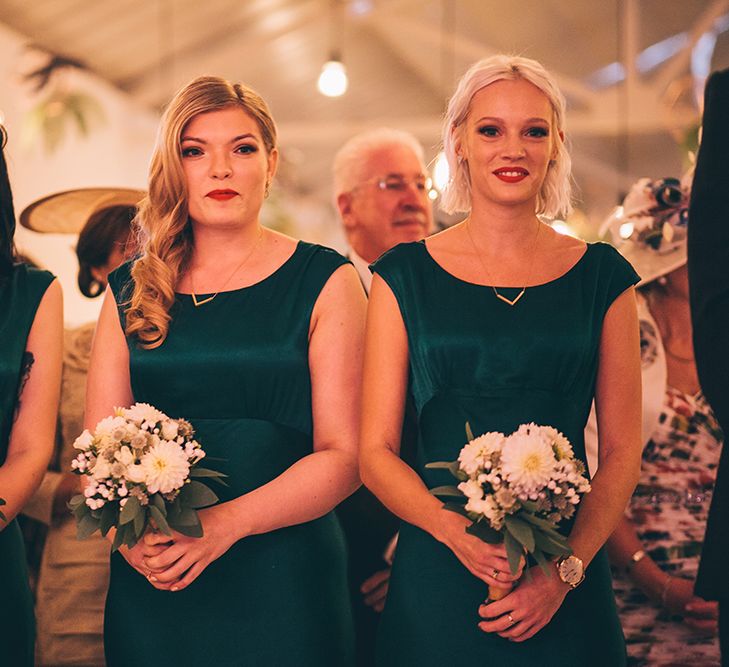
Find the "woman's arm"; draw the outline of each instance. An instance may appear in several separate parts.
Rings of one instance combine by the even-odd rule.
[[[599,362],[595,395],[599,444],[597,472],[591,483],[592,489],[581,501],[569,542],[574,554],[581,559],[586,568],[618,524],[639,478],[642,446],[641,437],[641,391],[639,330],[634,289],[630,287],[612,303],[604,319],[599,352]],[[523,641],[531,637],[549,622],[561,605],[569,589],[554,570],[548,578],[538,567],[532,567],[529,576],[508,597],[479,609],[481,615],[489,620],[479,625],[486,631],[494,632],[514,641]]]
[[[644,549],[633,525],[627,517],[623,518],[607,542],[607,546],[611,563],[616,567],[623,568],[636,586],[642,591],[656,604],[675,614],[681,615],[685,623],[701,633],[717,634],[718,630],[718,603],[704,600],[693,593],[694,584],[693,580],[672,576],[663,571],[648,554],[644,554],[635,564],[630,557]]]
[[[399,450],[408,375],[408,341],[404,323],[395,297],[386,283],[375,273],[370,295],[365,350],[363,415],[360,446],[360,471],[364,483],[392,512],[406,521],[426,531],[449,547],[470,572],[490,585],[505,587],[519,575],[511,575],[503,546],[493,547],[466,533],[465,528],[471,523],[464,517],[442,509],[444,504],[431,494],[415,471],[402,461],[398,454]],[[498,579],[492,576],[495,570],[499,570]]]
[[[92,431],[100,420],[111,415],[115,407],[129,407],[133,401],[129,371],[129,354],[126,339],[120,323],[116,302],[111,288],[107,287],[92,345],[87,382],[84,427]]]
[[[61,383],[63,308],[62,293],[58,281],[54,280],[47,289],[39,304],[27,339],[26,350],[32,360],[25,383],[21,387],[15,418],[10,434],[7,457],[0,469],[0,490],[7,504],[1,508],[8,522],[16,516],[41,482],[53,450]],[[7,525],[0,520],[0,529]]]
[[[357,467],[357,440],[359,419],[361,376],[366,299],[355,271],[351,266],[343,266],[334,272],[319,295],[312,314],[309,345],[309,364],[311,372],[314,452],[294,464],[272,481],[234,500],[200,511],[204,534],[203,538],[190,538],[174,533],[174,544],[160,555],[154,550],[169,538],[157,535],[148,536],[149,557],[146,562],[154,572],[157,587],[178,590],[190,584],[208,564],[222,555],[234,543],[242,538],[313,520],[327,513],[359,486]]]

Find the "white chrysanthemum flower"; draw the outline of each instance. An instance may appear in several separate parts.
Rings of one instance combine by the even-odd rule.
[[[525,433],[520,430],[508,437],[501,455],[502,475],[514,489],[520,498],[523,494],[529,495],[538,492],[548,485],[556,462],[552,447],[541,437]]]
[[[145,482],[149,493],[168,493],[181,487],[184,483],[188,476],[190,466],[184,452],[178,445],[165,441],[161,441],[149,450],[142,459],[141,464],[145,472]]]
[[[131,420],[140,426],[143,422],[156,423],[168,419],[167,415],[151,405],[146,403],[136,403],[124,411],[126,418]]]
[[[550,426],[541,426],[540,429],[550,442],[553,448],[557,461],[574,459],[574,452],[570,442],[560,431]]]
[[[488,432],[474,439],[462,448],[458,458],[460,468],[469,475],[473,475],[477,473],[479,468],[483,468],[485,459],[489,458],[492,454],[501,450],[504,440],[504,435],[499,432]]]
[[[73,444],[73,447],[80,450],[85,451],[89,449],[93,443],[93,436],[90,431],[86,429],[77,437]]]
[[[125,433],[127,423],[125,418],[121,416],[108,416],[97,423],[95,430],[95,435],[99,438],[113,438],[113,433],[118,429],[123,429]]]

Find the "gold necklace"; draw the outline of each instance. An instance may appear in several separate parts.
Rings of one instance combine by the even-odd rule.
[[[198,299],[195,291],[192,273],[190,273],[191,297],[195,307],[199,307],[212,301],[225,288],[232,278],[243,266],[255,252],[262,237],[262,228],[259,227],[259,230],[256,241],[251,250],[235,268],[220,288],[213,295],[203,299]]]
[[[522,298],[525,293],[526,287],[529,283],[531,276],[534,262],[530,262],[530,268],[528,276],[524,286],[514,299],[509,299],[504,295],[499,293],[494,284],[494,282],[481,255],[478,250],[470,229],[470,219],[464,224],[474,250],[491,285],[493,291],[496,297],[510,306],[515,306],[518,301]],[[531,254],[533,259],[537,246],[539,234],[542,224],[538,220],[538,226],[533,245]]]

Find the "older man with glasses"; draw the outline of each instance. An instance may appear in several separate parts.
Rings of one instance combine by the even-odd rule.
[[[365,289],[369,293],[372,277],[368,266],[382,254],[399,243],[416,241],[425,237],[432,229],[432,208],[429,194],[431,185],[425,167],[422,147],[410,133],[381,127],[352,137],[337,153],[333,164],[334,196],[349,247],[348,255],[357,269]],[[361,667],[373,665],[375,637],[380,614],[384,606],[390,571],[390,562],[399,522],[365,487],[361,488],[340,505],[338,512],[347,539],[349,555],[349,579],[357,637],[357,664]],[[416,425],[413,407],[407,404],[401,441],[401,455],[406,461],[415,459]]]

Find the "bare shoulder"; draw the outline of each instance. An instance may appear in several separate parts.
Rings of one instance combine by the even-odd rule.
[[[277,231],[268,228],[264,228],[263,244],[268,255],[275,257],[285,259],[293,253],[299,244],[299,240],[295,238]]]
[[[424,240],[428,248],[445,252],[453,250],[455,245],[460,242],[460,229],[464,224],[460,222],[429,236]]]

